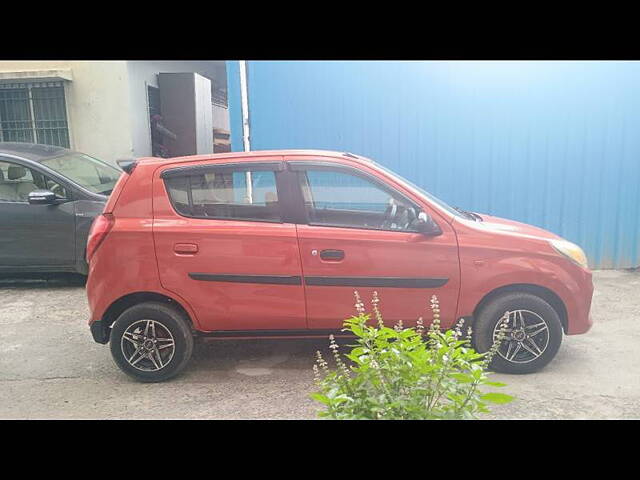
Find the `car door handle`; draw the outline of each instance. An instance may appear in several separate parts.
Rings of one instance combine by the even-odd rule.
[[[345,255],[344,251],[342,250],[336,250],[329,249],[325,250],[320,251],[320,257],[322,260],[333,261],[339,261],[344,259]]]
[[[198,251],[198,245],[190,243],[178,243],[174,245],[174,252],[178,254],[187,255],[195,255]]]

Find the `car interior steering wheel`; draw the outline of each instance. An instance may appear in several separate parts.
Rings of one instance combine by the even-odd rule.
[[[64,198],[65,196],[64,190],[60,185],[56,184],[55,185],[51,190],[52,192],[56,194],[56,196],[61,197],[59,198]]]

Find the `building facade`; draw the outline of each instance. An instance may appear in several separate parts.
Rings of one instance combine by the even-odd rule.
[[[112,163],[121,158],[139,157],[156,155],[167,156],[225,151],[229,136],[229,120],[226,99],[226,81],[225,62],[206,61],[4,61],[0,63],[0,141],[16,141],[58,145],[80,151]],[[170,79],[173,74],[182,76],[182,81],[172,87],[170,93],[161,91],[160,78]],[[174,98],[179,97],[177,104],[192,107],[183,109],[175,107],[169,112],[163,111],[162,100],[163,96],[168,105]],[[192,130],[183,131],[177,138],[165,133],[187,124]],[[189,143],[183,140],[190,135],[199,141]]]

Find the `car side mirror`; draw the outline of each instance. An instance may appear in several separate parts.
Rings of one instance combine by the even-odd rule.
[[[443,233],[437,223],[425,212],[421,211],[418,216],[414,224],[416,231],[424,235],[429,236],[438,236]]]
[[[28,203],[32,205],[49,205],[57,203],[58,198],[54,192],[47,190],[36,190],[29,193],[28,198]]]

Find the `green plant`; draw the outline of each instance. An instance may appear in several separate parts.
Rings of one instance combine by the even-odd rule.
[[[349,366],[343,361],[334,337],[330,335],[330,345],[336,364],[336,369],[331,369],[318,350],[314,371],[315,380],[319,390],[310,396],[324,406],[318,416],[334,419],[462,419],[475,418],[477,414],[489,412],[487,403],[507,403],[514,399],[510,395],[480,390],[483,386],[501,387],[505,384],[490,381],[486,373],[487,367],[505,335],[508,313],[502,319],[496,341],[487,353],[477,353],[470,345],[470,328],[467,337],[463,336],[460,323],[450,330],[442,331],[440,327],[440,312],[437,296],[431,298],[433,321],[426,330],[422,318],[418,319],[416,328],[403,328],[401,322],[394,328],[385,327],[378,306],[379,301],[377,293],[373,293],[372,308],[377,321],[377,325],[370,325],[370,315],[366,313],[359,295],[355,291],[357,315],[345,320],[343,330],[355,335],[356,343],[346,356]]]

